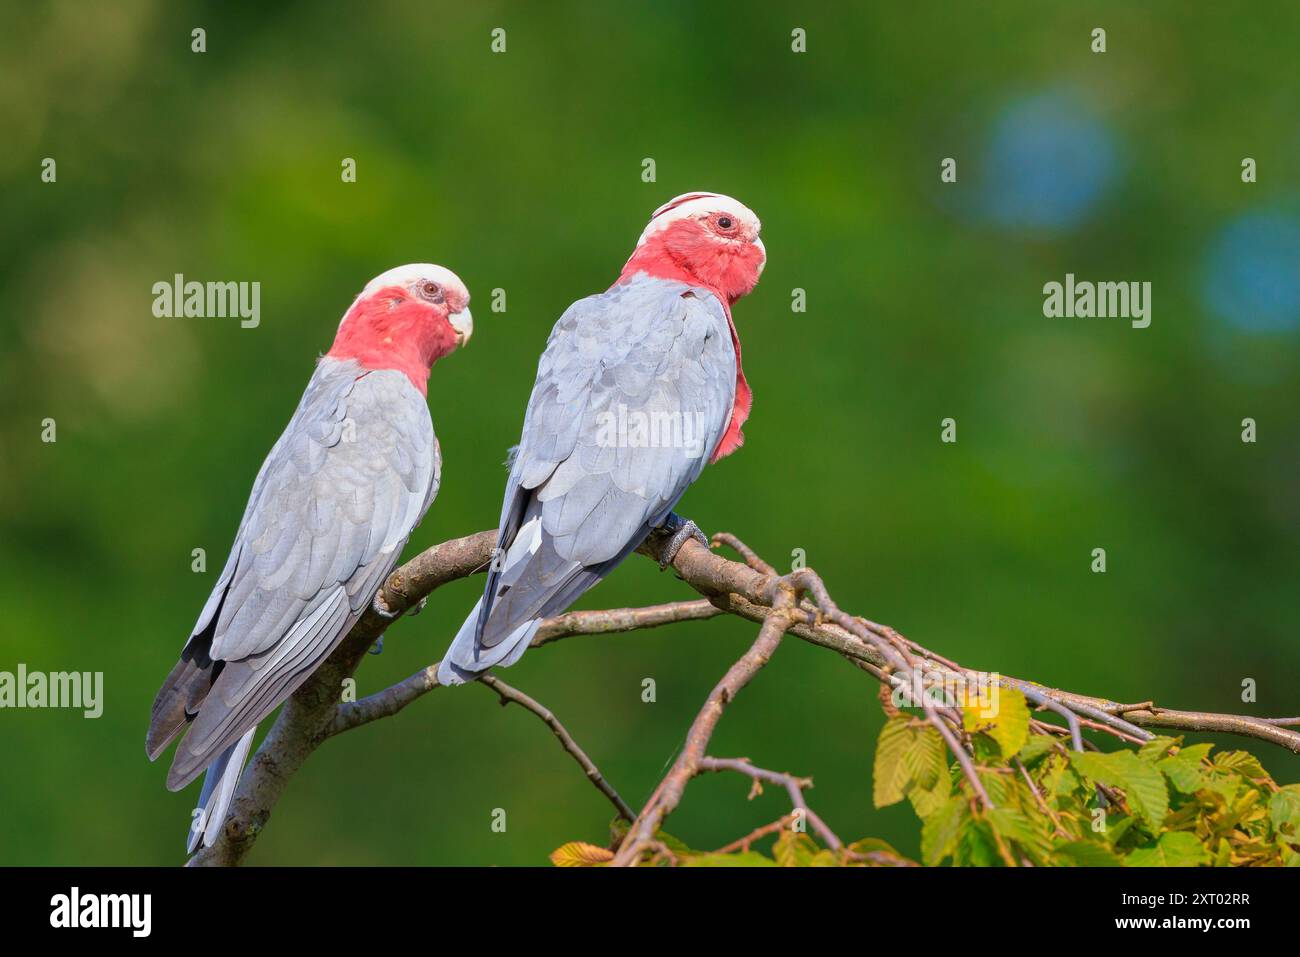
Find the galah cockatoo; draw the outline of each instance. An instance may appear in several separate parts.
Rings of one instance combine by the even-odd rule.
[[[441,457],[427,405],[427,380],[433,363],[469,340],[472,330],[468,291],[457,275],[438,265],[412,264],[391,269],[370,281],[343,317],[331,350],[320,359],[294,415],[260,469],[229,557],[173,670],[155,699],[145,747],[152,761],[186,728],[166,781],[169,790],[179,790],[208,769],[188,845],[211,844],[218,835],[258,724],[306,680],[350,631],[395,565],[408,538],[433,501],[439,486]]]
[[[492,667],[512,665],[526,651],[541,619],[564,611],[639,546],[651,530],[666,524],[676,531],[665,552],[669,559],[698,528],[673,516],[672,509],[706,465],[738,449],[753,397],[741,367],[741,350],[730,307],[755,287],[766,261],[759,220],[749,208],[729,196],[699,192],[678,196],[655,211],[616,282],[608,291],[573,303],[555,325],[541,359],[518,446],[513,450],[494,557],[483,596],[460,629],[437,672],[440,684],[459,684]]]

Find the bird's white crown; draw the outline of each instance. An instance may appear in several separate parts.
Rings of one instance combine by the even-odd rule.
[[[738,200],[723,194],[708,192],[692,192],[677,196],[657,209],[636,244],[642,245],[652,236],[678,220],[701,216],[714,212],[727,212],[742,223],[751,227],[756,234],[761,228],[761,222],[753,211]]]
[[[369,281],[361,293],[362,297],[370,295],[383,288],[390,286],[408,287],[422,280],[429,279],[443,286],[458,290],[467,294],[467,289],[459,277],[450,270],[438,265],[426,263],[413,263],[398,266],[388,270]]]

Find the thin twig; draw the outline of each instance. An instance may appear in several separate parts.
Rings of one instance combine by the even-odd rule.
[[[806,819],[831,850],[838,851],[844,847],[843,843],[815,812],[810,807],[804,797],[803,790],[813,785],[811,779],[796,777],[787,773],[776,772],[754,766],[747,759],[719,759],[706,756],[699,761],[698,772],[733,771],[749,777],[755,781],[767,781],[784,787],[795,809],[802,812]]]
[[[711,543],[714,548],[724,545],[730,548],[741,556],[746,565],[762,574],[774,577],[778,574],[775,569],[760,557],[735,535],[725,532],[717,532],[711,538]]]
[[[754,842],[772,834],[780,831],[792,823],[796,816],[794,812],[790,812],[777,820],[762,826],[718,849],[714,854],[728,854],[737,850],[748,851]]]
[[[617,810],[619,816],[629,822],[634,820],[635,814],[580,747],[572,736],[550,710],[526,694],[491,675],[484,674],[477,681],[498,695],[503,706],[512,702],[518,704],[538,717],[551,729],[565,751],[571,755],[598,790],[607,797]]]
[[[1042,707],[1055,712],[1063,716],[1067,722],[1073,750],[1082,751],[1082,741],[1079,720],[1075,714],[1037,687],[1032,687],[1026,682],[1015,682],[1014,686],[1027,698]]]
[[[1025,766],[1018,758],[1014,758],[1013,762],[1023,777],[1039,807],[1052,822],[1058,836],[1069,839],[1070,835],[1063,828],[1059,818],[1046,802]]]

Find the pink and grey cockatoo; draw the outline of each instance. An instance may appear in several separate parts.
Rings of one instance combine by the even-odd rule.
[[[439,487],[441,457],[427,405],[427,381],[432,365],[468,340],[473,330],[467,289],[457,276],[439,265],[411,264],[389,270],[369,282],[343,317],[331,350],[320,359],[292,418],[260,469],[228,560],[182,652],[155,699],[145,747],[152,761],[185,729],[166,782],[177,791],[208,770],[188,846],[212,843],[220,830],[258,724],[299,687],[346,636],[395,565],[408,538],[432,502]]]
[[[697,527],[672,515],[672,509],[708,463],[738,449],[753,397],[741,368],[741,350],[730,307],[755,287],[766,260],[757,216],[730,196],[701,192],[678,196],[655,211],[615,284],[606,292],[577,301],[558,319],[540,361],[519,444],[513,451],[500,521],[497,548],[483,595],[459,631],[437,672],[440,684],[459,684],[494,666],[510,666],[525,652],[542,618],[562,612],[612,570],[656,528],[666,524],[676,531],[665,552],[670,559]]]

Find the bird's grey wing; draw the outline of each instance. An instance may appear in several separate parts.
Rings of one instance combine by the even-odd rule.
[[[724,311],[712,294],[678,283],[641,279],[574,304],[557,323],[542,359],[507,487],[497,572],[489,582],[479,613],[478,650],[490,649],[510,637],[523,622],[563,610],[632,551],[667,514],[700,473],[726,427],[735,395],[735,356]]]
[[[182,720],[192,722],[178,750],[167,783],[174,789],[183,786],[297,688],[351,628],[398,559],[408,537],[436,494],[439,468],[437,447],[424,398],[400,372],[366,372],[353,364],[323,359],[292,421],[264,463],[225,571],[202,613],[178,669],[190,658],[190,671],[207,674],[181,688]],[[178,701],[166,702],[167,684],[155,704],[155,720],[162,702],[174,723]]]

